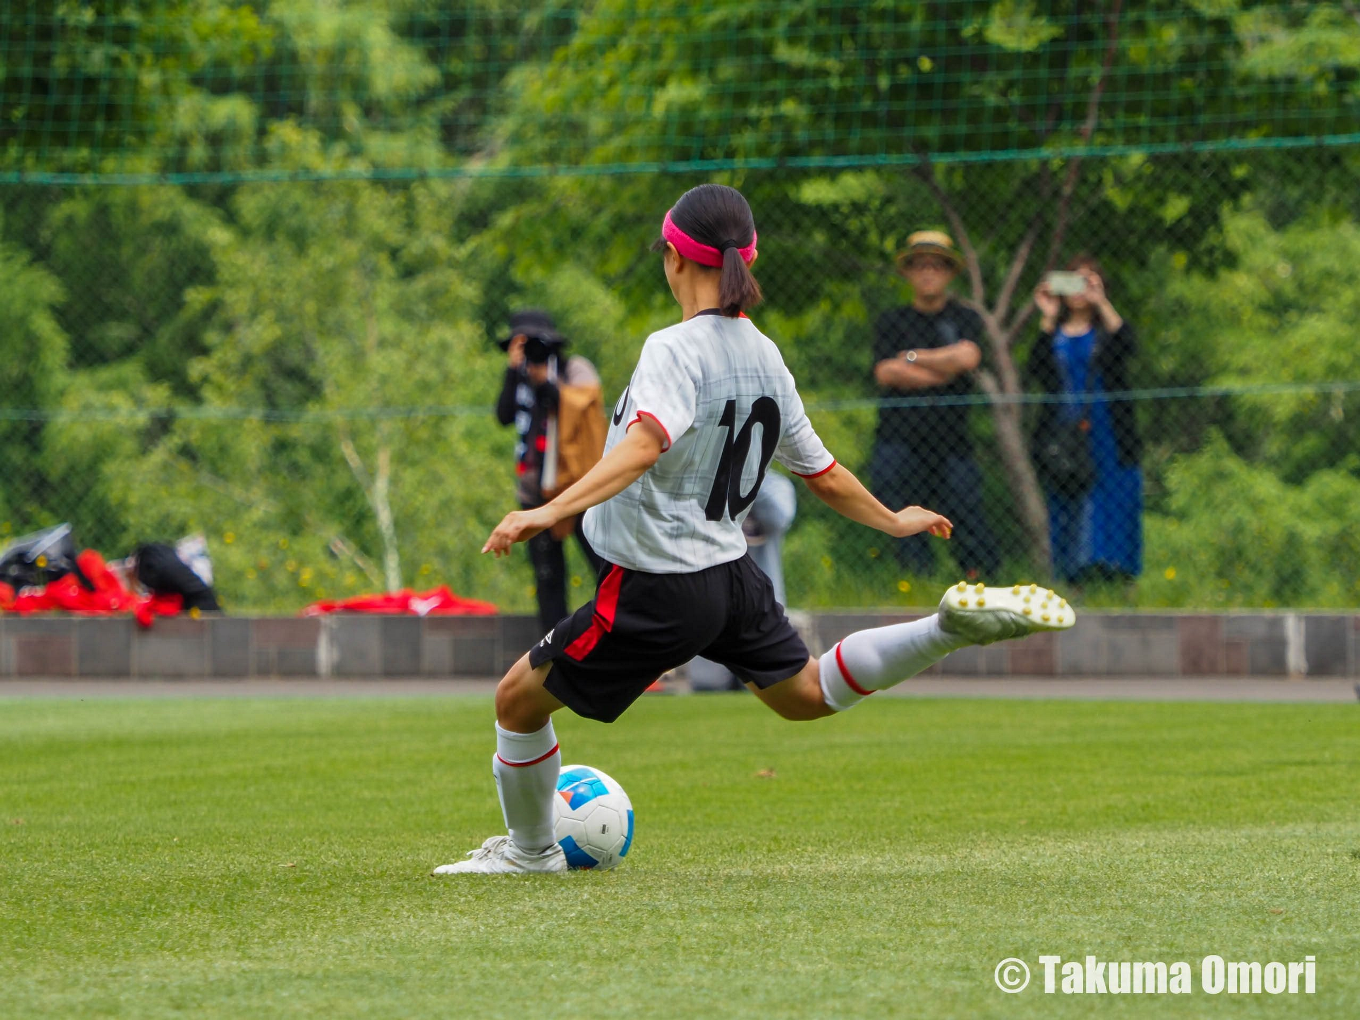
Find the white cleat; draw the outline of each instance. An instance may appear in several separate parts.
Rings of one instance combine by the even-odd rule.
[[[1007,587],[989,587],[961,582],[947,590],[939,605],[940,628],[980,646],[1041,631],[1067,630],[1075,624],[1075,610],[1052,590],[1033,584],[1024,584]]]
[[[547,849],[537,853],[525,851],[519,847],[507,836],[498,836],[487,839],[481,847],[468,853],[468,860],[436,867],[431,875],[443,875],[463,873],[482,874],[522,874],[567,872],[568,868],[565,856],[560,846],[555,843]]]

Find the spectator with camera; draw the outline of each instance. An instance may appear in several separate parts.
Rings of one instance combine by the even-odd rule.
[[[515,451],[518,502],[524,510],[541,506],[579,478],[602,456],[606,428],[599,376],[591,362],[579,355],[563,356],[568,342],[557,330],[552,318],[544,311],[533,309],[516,312],[510,318],[510,335],[498,343],[507,353],[507,369],[495,412],[501,425],[514,425],[518,436]],[[584,536],[580,515],[536,536],[527,543],[535,574],[540,625],[545,633],[567,615],[565,538],[573,533],[593,572],[598,573],[603,564]]]
[[[1066,399],[1041,404],[1030,443],[1036,470],[1047,495],[1054,574],[1058,579],[1080,583],[1103,580],[1131,580],[1142,572],[1143,539],[1142,530],[1143,480],[1140,464],[1142,444],[1132,401],[1107,397],[1131,389],[1130,366],[1138,348],[1134,330],[1111,303],[1100,264],[1088,254],[1076,257],[1065,272],[1050,273],[1035,291],[1034,300],[1041,317],[1040,332],[1026,364],[1026,377],[1032,388]]]
[[[875,323],[874,377],[884,398],[926,398],[910,405],[881,407],[871,467],[874,494],[888,506],[926,505],[952,520],[955,527],[951,550],[968,578],[993,577],[1001,565],[998,548],[983,513],[982,474],[975,459],[968,397],[975,392],[973,374],[983,362],[980,341],[985,329],[979,314],[952,298],[948,290],[963,262],[948,233],[926,230],[909,235],[907,249],[898,256],[899,273],[912,287],[912,303],[883,313]],[[897,540],[898,562],[920,574],[932,574],[933,550],[923,535]]]

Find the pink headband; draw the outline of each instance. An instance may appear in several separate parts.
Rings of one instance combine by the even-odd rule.
[[[700,265],[717,268],[722,266],[724,253],[718,248],[701,243],[692,238],[676,225],[668,211],[663,222],[662,237],[673,245],[679,254]],[[752,242],[745,247],[738,249],[739,255],[747,265],[751,264],[757,253],[757,236],[753,228]]]

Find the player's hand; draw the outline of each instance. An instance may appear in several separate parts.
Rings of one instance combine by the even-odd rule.
[[[546,505],[529,510],[511,512],[506,515],[500,523],[493,531],[483,546],[482,553],[492,552],[496,557],[508,555],[514,543],[527,541],[557,523],[557,516]]]
[[[927,533],[943,539],[950,539],[952,532],[952,523],[942,515],[918,506],[910,506],[896,513],[897,527],[894,537],[905,537],[923,533]]]
[[[519,369],[525,362],[525,349],[527,337],[520,335],[512,338],[507,350],[509,368]]]

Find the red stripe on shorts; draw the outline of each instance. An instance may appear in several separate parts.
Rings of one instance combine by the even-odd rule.
[[[862,688],[853,678],[845,665],[841,649],[841,643],[837,643],[835,650],[836,663],[841,673],[843,678],[852,691],[862,696],[866,696],[871,695],[875,691]]]
[[[618,565],[614,565],[601,583],[596,595],[594,614],[591,626],[565,649],[564,655],[577,661],[584,659],[596,646],[604,633],[611,631],[615,620],[623,570]]]

